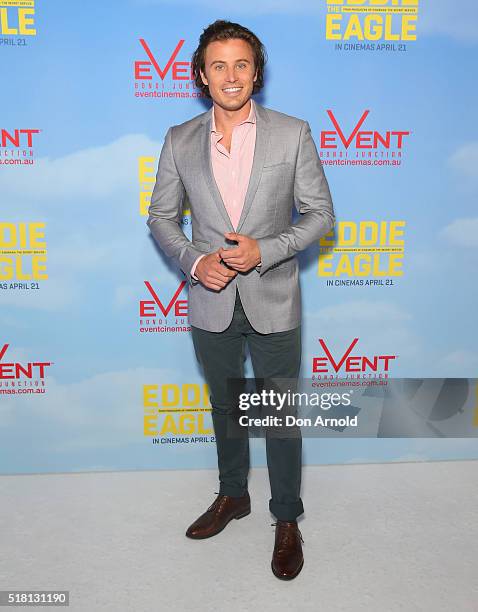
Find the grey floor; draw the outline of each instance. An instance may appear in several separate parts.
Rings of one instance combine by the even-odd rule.
[[[204,541],[192,541],[183,536],[187,525],[211,503],[217,490],[215,471],[167,471],[0,476],[0,589],[69,589],[71,611],[225,610],[229,612],[254,610],[273,611],[422,611],[439,612],[478,611],[478,461],[325,466],[304,468],[303,498],[306,512],[300,526],[304,539],[305,568],[293,582],[278,581],[269,570],[275,532],[267,505],[269,493],[266,469],[251,470],[250,488],[253,508],[250,516],[233,522],[218,536]]]

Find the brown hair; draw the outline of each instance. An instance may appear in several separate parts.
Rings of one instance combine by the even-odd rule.
[[[251,31],[245,27],[233,22],[222,20],[217,20],[205,28],[199,39],[199,44],[192,57],[192,70],[196,86],[204,93],[206,97],[211,98],[208,85],[205,85],[201,79],[200,70],[205,74],[205,51],[207,46],[212,42],[220,40],[237,39],[242,39],[249,43],[253,52],[255,68],[257,72],[257,77],[253,87],[253,95],[262,89],[264,82],[264,69],[267,59],[267,55],[265,47],[256,35]]]

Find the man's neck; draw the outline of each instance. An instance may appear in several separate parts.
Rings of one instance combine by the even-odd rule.
[[[232,111],[226,110],[214,103],[214,114],[216,129],[221,132],[228,131],[232,131],[233,127],[245,120],[249,116],[251,109],[251,99],[249,99],[242,108]]]

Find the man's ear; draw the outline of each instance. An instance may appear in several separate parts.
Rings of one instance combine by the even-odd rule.
[[[208,85],[207,79],[206,78],[202,70],[200,70],[200,75],[204,85]]]
[[[257,79],[258,73],[257,70],[253,79],[254,83]]]

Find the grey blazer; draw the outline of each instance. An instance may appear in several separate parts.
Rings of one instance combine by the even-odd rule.
[[[168,130],[160,156],[156,180],[151,199],[147,224],[163,252],[177,261],[189,280],[189,321],[191,325],[208,331],[219,332],[225,330],[232,320],[237,287],[246,314],[253,328],[262,334],[289,330],[299,326],[301,319],[301,299],[296,254],[318,240],[334,226],[335,218],[329,187],[307,122],[264,107],[255,102],[256,118],[256,141],[251,175],[238,227],[234,230],[214,179],[211,162],[210,139],[212,109]],[[239,274],[220,291],[208,289],[190,276],[191,269],[198,255],[215,251],[220,247],[232,248],[223,235],[229,231],[236,231],[257,239],[261,254],[261,266]],[[185,202],[191,208],[192,242],[183,233],[180,223]],[[300,214],[296,223],[292,223],[292,208],[294,204]]]

